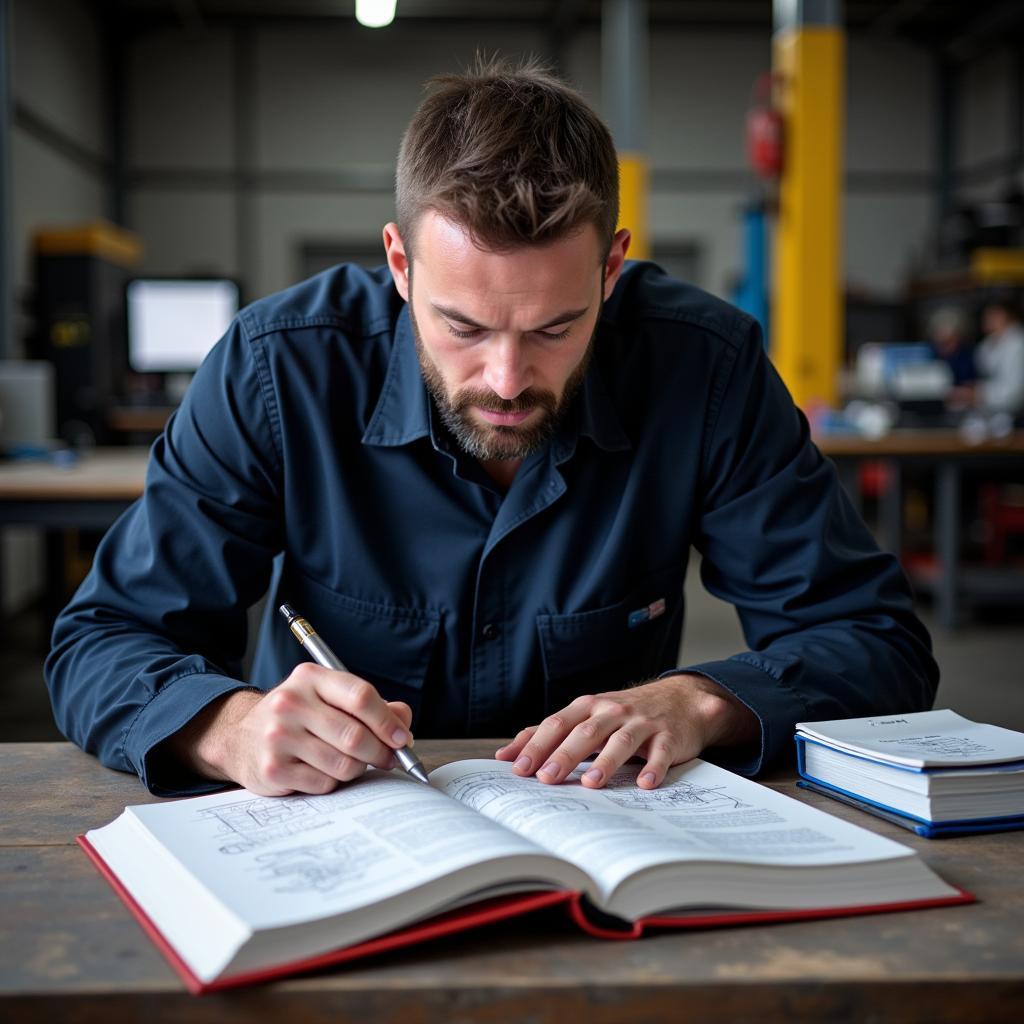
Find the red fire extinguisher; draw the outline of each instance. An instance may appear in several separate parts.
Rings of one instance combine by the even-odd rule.
[[[770,72],[766,72],[759,76],[755,84],[752,97],[753,103],[746,116],[746,132],[748,160],[755,173],[762,178],[773,179],[781,176],[783,161],[783,119],[781,113],[772,104],[771,93],[778,76]]]

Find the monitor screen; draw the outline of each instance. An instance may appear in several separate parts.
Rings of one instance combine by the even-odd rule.
[[[173,373],[194,371],[209,351],[227,330],[239,306],[239,287],[234,281],[223,279],[135,279],[127,285],[127,323],[129,364],[136,373],[162,372]]]

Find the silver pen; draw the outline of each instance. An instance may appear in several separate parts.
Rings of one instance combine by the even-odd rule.
[[[325,668],[342,671],[347,671],[341,662],[326,643],[316,632],[307,620],[299,615],[289,604],[282,604],[278,610],[287,621],[291,632],[316,662]],[[412,777],[425,784],[430,785],[430,781],[422,764],[408,746],[394,750],[395,756],[402,768]]]

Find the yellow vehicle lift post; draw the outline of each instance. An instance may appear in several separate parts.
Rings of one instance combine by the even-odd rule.
[[[841,0],[774,0],[773,69],[778,79],[776,100],[784,119],[784,151],[776,235],[771,340],[771,357],[798,405],[836,404],[837,380],[843,349],[841,265],[842,144],[844,112],[844,41]]]

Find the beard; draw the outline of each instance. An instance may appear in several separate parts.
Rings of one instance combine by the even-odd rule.
[[[410,294],[409,314],[423,379],[444,425],[465,453],[480,460],[521,460],[543,447],[556,432],[582,385],[592,355],[601,309],[583,357],[568,378],[560,398],[549,390],[529,388],[513,399],[506,400],[489,390],[466,388],[450,394],[440,371],[426,352],[414,313]],[[528,425],[501,425],[475,421],[472,417],[473,407],[496,413],[512,413],[539,410]]]

